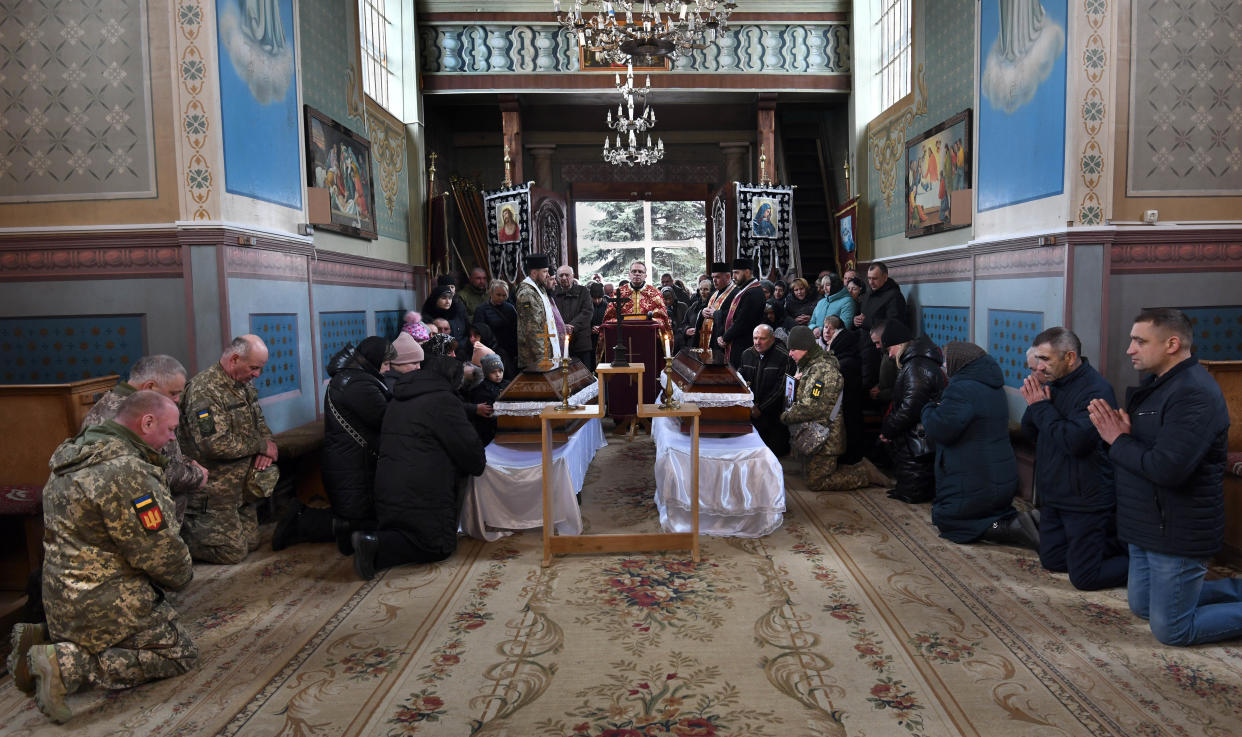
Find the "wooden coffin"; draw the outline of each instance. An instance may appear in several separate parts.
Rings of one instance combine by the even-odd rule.
[[[685,394],[700,395],[736,395],[749,394],[749,387],[736,370],[728,364],[721,352],[690,348],[684,348],[674,357],[671,377],[675,386]],[[752,428],[749,405],[738,399],[737,403],[724,406],[712,406],[708,403],[700,400],[700,436],[727,437],[748,434]],[[689,419],[681,419],[681,429],[683,433],[691,432],[693,422]],[[662,373],[659,379],[662,393],[665,380]]]
[[[541,363],[539,368],[525,370],[518,374],[500,395],[494,406],[497,423],[497,433],[494,442],[504,445],[539,445],[541,441],[541,426],[538,411],[532,405],[555,405],[562,401],[563,376],[561,368],[548,361]],[[568,395],[572,397],[595,383],[597,379],[578,358],[569,362]],[[586,420],[556,420],[552,424],[552,437],[554,444],[564,443]],[[598,399],[593,397],[584,404],[596,404]]]

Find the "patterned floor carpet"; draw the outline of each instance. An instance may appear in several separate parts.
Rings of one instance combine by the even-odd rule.
[[[759,540],[704,538],[702,562],[695,566],[680,554],[569,556],[542,570],[537,530],[488,545],[467,539],[445,564],[394,569],[364,585],[331,545],[301,545],[276,554],[261,551],[236,568],[202,567],[177,603],[201,648],[202,667],[183,677],[118,693],[91,691],[70,697],[76,718],[64,729],[50,725],[25,697],[3,683],[0,733],[18,735],[483,735],[579,737],[890,735],[1106,735],[1127,736],[1236,735],[1242,711],[1242,652],[1238,644],[1184,649],[1163,648],[1127,609],[1123,589],[1090,594],[1074,591],[1064,576],[1043,572],[1032,554],[1011,548],[955,545],[937,538],[927,509],[888,500],[880,490],[841,494],[806,492],[789,465],[788,514],[780,531]],[[655,530],[651,443],[611,440],[592,466],[582,503],[590,530]]]

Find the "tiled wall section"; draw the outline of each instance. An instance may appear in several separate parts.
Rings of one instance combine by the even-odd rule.
[[[969,307],[963,307],[923,306],[921,310],[921,331],[938,346],[942,347],[950,342],[970,340],[969,323]]]
[[[133,363],[145,353],[143,316],[137,315],[101,315],[86,317],[32,317],[0,319],[0,384],[23,384],[66,383],[115,373],[124,377]]]
[[[331,357],[350,343],[357,344],[367,337],[366,311],[349,311],[347,312],[322,312],[319,317],[320,329],[322,379],[328,379],[327,367]]]
[[[1026,351],[1034,339],[1043,329],[1044,317],[1042,313],[1024,311],[988,309],[987,348],[990,355],[997,360],[1004,374],[1006,386],[1018,388],[1029,371],[1026,365]]]
[[[260,399],[300,389],[300,374],[298,356],[297,314],[250,314],[250,332],[264,339],[269,351],[269,358],[262,374],[254,381]]]
[[[1194,350],[1197,357],[1202,360],[1242,360],[1242,306],[1221,306],[1215,307],[1181,308],[1195,327],[1194,342]]]
[[[381,310],[375,312],[375,334],[390,340],[395,340],[402,325],[402,316],[404,311],[400,310]]]

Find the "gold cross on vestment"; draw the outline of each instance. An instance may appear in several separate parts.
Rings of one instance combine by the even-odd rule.
[[[546,345],[546,355],[549,359],[553,357],[554,353],[552,345],[552,340],[558,337],[556,333],[540,333],[535,336],[537,337],[545,339]]]

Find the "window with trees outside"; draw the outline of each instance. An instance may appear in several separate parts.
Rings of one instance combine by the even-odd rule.
[[[402,87],[400,79],[401,61],[401,49],[400,36],[402,8],[400,0],[358,0],[358,17],[361,54],[363,92],[400,120],[404,120]]]
[[[911,91],[911,0],[872,0],[875,20],[874,38],[878,41],[879,57],[876,76],[880,91],[881,111],[888,109]]]
[[[698,275],[705,273],[706,225],[703,201],[597,201],[575,203],[579,280],[585,284],[597,272],[604,281],[614,283],[628,278],[628,266],[635,260],[646,261],[648,269],[648,282],[659,286],[661,274],[667,273],[686,284],[693,284]]]

